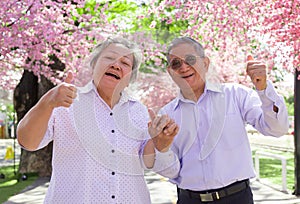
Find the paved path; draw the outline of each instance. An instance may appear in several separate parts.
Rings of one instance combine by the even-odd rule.
[[[300,197],[297,197],[293,195],[285,193],[282,192],[277,189],[272,188],[272,187],[261,183],[257,181],[252,181],[251,183],[251,187],[253,192],[254,198],[254,203],[257,204],[300,204]]]
[[[151,172],[147,172],[146,179],[151,196],[152,204],[176,204],[176,187],[160,176]],[[300,204],[300,199],[290,194],[283,193],[270,187],[253,180],[251,183],[251,187],[253,191],[255,204]],[[33,185],[28,187],[18,195],[13,196],[6,202],[3,204],[42,204],[47,188],[49,184],[49,178],[39,178]]]
[[[284,193],[279,190],[280,188],[273,185],[266,185],[266,182],[261,183],[255,180],[251,180],[251,187],[253,191],[255,204],[300,204],[300,197],[298,198],[290,193]],[[146,176],[145,176],[147,183],[151,196],[152,204],[172,204],[176,203],[176,187],[161,176],[156,174],[152,172],[146,172]],[[43,200],[49,184],[49,178],[40,178],[31,186],[29,186],[17,195],[13,196],[6,202],[3,204],[39,204],[43,203]],[[2,161],[6,164],[13,161],[4,161],[3,158],[6,147],[2,148],[6,145],[12,145],[12,141],[8,140],[0,140],[0,166]],[[288,136],[285,138],[281,138],[280,144],[283,145],[290,142],[292,136]],[[267,137],[270,139],[264,143],[268,144],[278,142],[276,138]],[[259,137],[252,137],[249,141],[258,141]],[[19,149],[16,149],[17,154],[19,154]],[[18,155],[15,157],[18,158]]]

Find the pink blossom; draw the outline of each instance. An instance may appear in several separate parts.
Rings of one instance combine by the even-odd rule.
[[[156,24],[156,21],[152,21],[149,27],[150,28],[155,28]]]

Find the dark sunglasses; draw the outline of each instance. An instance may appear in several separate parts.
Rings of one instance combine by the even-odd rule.
[[[186,55],[184,60],[180,58],[176,58],[172,59],[172,60],[169,64],[172,69],[175,70],[179,69],[183,64],[184,63],[191,66],[195,64],[196,64],[197,58],[197,56],[191,55]]]

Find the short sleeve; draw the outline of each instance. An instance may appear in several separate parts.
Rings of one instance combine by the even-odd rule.
[[[59,109],[54,109],[54,110],[50,118],[48,123],[48,127],[46,132],[43,138],[38,147],[38,149],[41,149],[48,145],[53,139],[54,131],[55,118],[57,114],[58,110]]]

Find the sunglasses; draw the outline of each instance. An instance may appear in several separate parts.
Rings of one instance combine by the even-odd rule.
[[[172,69],[175,70],[179,69],[183,64],[184,63],[191,66],[196,64],[197,58],[197,56],[191,55],[186,55],[184,60],[180,58],[175,58],[169,63],[171,64],[169,64]]]

